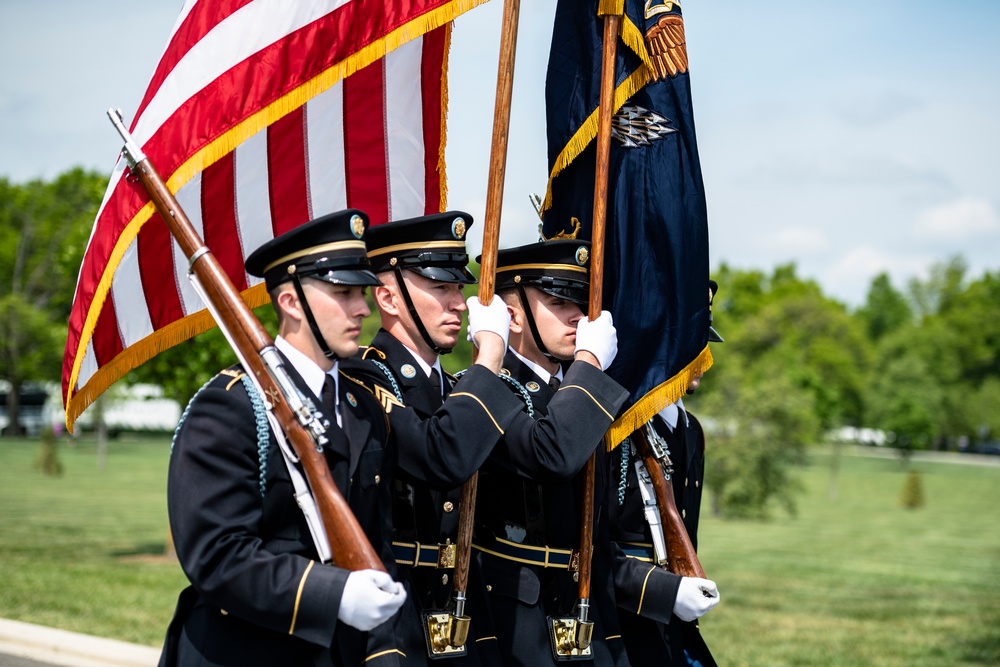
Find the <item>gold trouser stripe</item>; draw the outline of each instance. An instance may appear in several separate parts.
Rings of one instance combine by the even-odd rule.
[[[311,560],[305,570],[301,578],[298,588],[295,601],[291,625],[289,631],[289,635],[293,634],[297,620],[297,616],[306,580],[315,562]]]
[[[504,431],[499,425],[484,403],[476,396],[467,392],[454,392],[448,395],[449,397],[460,396],[465,396],[471,398],[480,404],[480,405],[489,417],[499,432],[503,435]]]
[[[643,583],[640,599],[638,607],[636,611],[636,615],[640,615],[644,599],[644,597],[648,580],[652,573],[656,569],[655,567],[651,567],[646,576]]]
[[[573,388],[577,389],[583,392],[590,397],[593,402],[613,421],[614,419],[613,415],[611,415],[589,391],[578,385],[572,384],[560,386],[560,390],[566,389]]]
[[[378,658],[385,655],[394,654],[398,654],[405,658],[406,654],[398,649],[391,649],[383,651],[371,655],[366,658],[365,662]]]

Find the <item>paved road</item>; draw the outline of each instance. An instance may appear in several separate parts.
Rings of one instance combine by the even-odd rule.
[[[51,667],[51,663],[44,663],[10,655],[0,654],[0,667]]]

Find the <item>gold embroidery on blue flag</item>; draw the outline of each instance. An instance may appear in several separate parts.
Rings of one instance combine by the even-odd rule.
[[[653,0],[647,0],[645,4],[645,18],[648,19],[660,14],[672,11],[674,6],[681,7],[680,3],[672,0],[665,0],[653,6]]]
[[[667,15],[662,17],[647,31],[646,36],[647,47],[654,72],[654,80],[661,80],[667,77],[686,72],[688,68],[688,60],[684,30],[683,20],[680,15]]]

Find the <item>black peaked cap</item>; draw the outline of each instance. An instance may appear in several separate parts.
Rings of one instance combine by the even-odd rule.
[[[319,217],[286,232],[265,243],[249,255],[244,266],[251,275],[264,278],[268,291],[291,279],[293,273],[301,277],[308,277],[336,284],[359,286],[381,285],[381,283],[371,270],[363,238],[370,223],[367,214],[355,209],[348,209]]]
[[[468,230],[473,224],[473,219],[469,214],[459,211],[450,211],[442,213],[395,221],[374,226],[369,230],[365,241],[372,268],[375,273],[392,270],[395,266],[415,272],[428,279],[448,283],[471,284],[477,281],[467,268],[469,259],[465,243]]]
[[[709,279],[709,324],[708,341],[722,343],[725,341],[718,332],[714,329],[713,324],[712,306],[714,301],[714,298],[718,291],[718,285],[717,281]]]
[[[514,287],[519,284],[533,286],[550,295],[565,299],[586,307],[589,301],[590,269],[590,241],[568,239],[539,242],[499,251],[497,256],[496,291]]]

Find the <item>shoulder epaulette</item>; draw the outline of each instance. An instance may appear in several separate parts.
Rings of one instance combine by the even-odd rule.
[[[503,368],[499,374],[498,377],[510,385],[519,395],[525,404],[528,413],[530,417],[534,418],[533,402],[529,393],[522,384],[512,377],[508,369]]]
[[[233,378],[226,386],[226,390],[228,391],[241,379],[246,376],[245,372],[239,369],[231,368],[221,370],[218,375]]]

